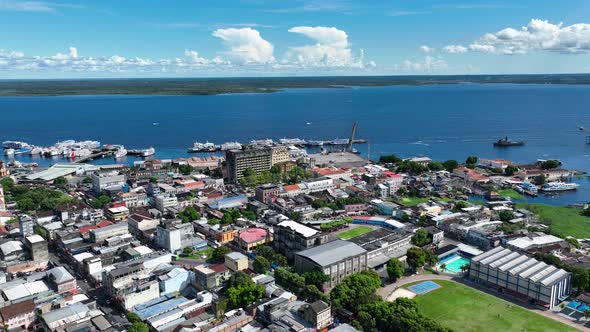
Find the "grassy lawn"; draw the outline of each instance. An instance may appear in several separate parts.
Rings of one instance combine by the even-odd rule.
[[[419,204],[427,202],[429,199],[430,198],[412,197],[405,197],[400,200],[396,203],[406,206],[415,206]]]
[[[554,206],[550,205],[533,203],[534,204],[518,203],[517,208],[525,208],[537,214],[542,222],[548,224],[552,232],[564,236],[573,236],[577,238],[590,238],[590,217],[588,217],[581,215],[581,209],[561,206]]]
[[[509,197],[513,199],[521,200],[524,199],[524,196],[513,189],[503,189],[497,191],[500,196],[505,197]]]
[[[443,287],[420,296],[414,298],[422,312],[427,316],[456,331],[538,331],[542,332],[557,331],[578,331],[561,323],[532,312],[490,295],[450,281],[435,280],[435,282]]]
[[[359,226],[352,229],[343,232],[338,234],[337,237],[343,240],[347,240],[361,235],[372,231],[373,229],[369,227],[365,226]]]
[[[211,258],[212,252],[213,254],[214,249],[210,247],[205,248],[197,252],[193,252],[192,254],[187,256],[183,255],[180,256],[184,258],[197,259],[203,259],[202,255],[203,256],[206,256],[206,260]]]

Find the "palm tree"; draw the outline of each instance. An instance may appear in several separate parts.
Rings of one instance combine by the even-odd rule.
[[[446,264],[444,263],[440,265],[440,269],[441,271],[445,271],[446,269]]]
[[[590,309],[586,309],[588,310],[585,310],[583,314],[584,314],[584,318],[589,319],[590,317]]]

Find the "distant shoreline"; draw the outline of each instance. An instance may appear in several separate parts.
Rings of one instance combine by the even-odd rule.
[[[359,87],[402,86],[435,85],[460,84],[470,83],[479,84],[546,84],[569,85],[590,85],[590,74],[554,74],[550,75],[460,75],[438,76],[350,76],[328,77],[279,77],[249,78],[149,78],[127,79],[76,79],[44,80],[0,80],[0,96],[55,96],[78,95],[210,95],[248,93],[270,93],[292,88],[336,88]]]

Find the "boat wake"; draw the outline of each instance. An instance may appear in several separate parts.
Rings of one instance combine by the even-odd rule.
[[[430,146],[430,144],[426,143],[425,143],[422,141],[416,141],[418,142],[413,142],[408,144],[417,145]]]

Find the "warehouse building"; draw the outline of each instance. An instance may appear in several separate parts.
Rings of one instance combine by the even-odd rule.
[[[479,282],[495,288],[502,292],[533,302],[551,309],[566,299],[571,291],[571,273],[527,256],[499,246],[472,258],[469,273],[469,277]]]
[[[361,247],[354,243],[342,240],[337,240],[302,251],[295,254],[295,269],[299,274],[317,269],[330,276],[330,280],[324,284],[324,288],[332,288],[347,276],[367,269],[367,251]]]

